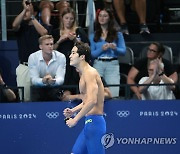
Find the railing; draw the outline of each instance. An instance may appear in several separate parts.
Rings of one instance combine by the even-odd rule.
[[[180,83],[175,83],[177,84],[128,84],[112,85],[107,85],[107,87],[114,87],[119,86],[120,88],[120,92],[123,88],[124,91],[124,95],[120,95],[119,97],[115,97],[114,99],[121,99],[125,100],[136,99],[132,96],[131,87],[132,86],[138,86],[136,87],[143,86],[176,86],[176,90],[175,90],[177,94],[175,95],[180,96],[180,91],[179,86],[180,88]],[[16,94],[18,98],[18,101],[16,102],[24,102],[24,88],[22,87],[7,87],[13,90],[17,90],[17,88],[19,92],[17,93]],[[60,90],[68,88],[72,88],[76,89],[77,94],[79,92],[78,87],[77,85],[62,85],[64,86],[55,87],[56,89],[60,89]],[[31,101],[33,100],[32,89],[34,87],[31,87]],[[34,88],[39,88],[37,87],[36,87]],[[1,93],[0,96],[1,98]],[[22,96],[19,96],[20,95]]]

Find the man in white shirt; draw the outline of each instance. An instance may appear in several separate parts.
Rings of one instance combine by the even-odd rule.
[[[148,85],[141,85],[143,86],[139,86],[139,90],[142,95],[142,100],[160,100],[175,99],[175,97],[172,90],[173,90],[175,89],[175,85],[158,85],[154,86]],[[156,59],[152,61],[151,61],[149,65],[148,70],[149,77],[142,77],[139,82],[139,84],[165,84],[173,84],[174,82],[171,78],[166,76],[164,72],[164,65],[160,59]]]
[[[53,87],[62,85],[64,81],[65,72],[66,64],[66,60],[65,55],[55,50],[53,50],[53,43],[54,39],[53,38],[51,35],[45,35],[39,38],[39,48],[42,49],[38,51],[34,53],[33,53],[29,56],[28,63],[29,70],[30,74],[30,78],[33,86],[40,87],[49,87],[53,90],[52,86]],[[43,94],[43,97],[47,96],[45,95],[47,94]],[[45,99],[40,99],[40,101],[44,100]],[[47,93],[49,90],[48,88],[48,90]]]

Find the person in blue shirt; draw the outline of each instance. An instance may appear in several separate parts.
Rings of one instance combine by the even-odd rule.
[[[118,58],[118,56],[123,55],[125,54],[126,50],[125,42],[122,33],[117,31],[115,27],[113,14],[112,14],[110,9],[104,9],[97,12],[97,19],[95,23],[95,33],[90,35],[89,40],[90,40],[91,54],[93,58],[93,66],[105,80],[108,86],[109,85],[119,85],[120,83],[120,68]],[[111,86],[110,89],[113,97],[118,97],[119,95],[119,86]]]

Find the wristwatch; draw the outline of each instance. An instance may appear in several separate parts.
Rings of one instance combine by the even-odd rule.
[[[35,18],[35,16],[33,15],[29,18],[32,20],[36,19]]]

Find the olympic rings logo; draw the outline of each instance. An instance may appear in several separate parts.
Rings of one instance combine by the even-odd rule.
[[[117,111],[117,115],[120,117],[128,117],[130,114],[130,112],[128,111]]]
[[[57,112],[47,112],[46,115],[49,119],[56,119],[59,115],[59,113]]]

